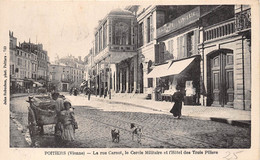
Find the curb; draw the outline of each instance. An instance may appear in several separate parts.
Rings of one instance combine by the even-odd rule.
[[[12,96],[11,94],[10,98],[15,98],[24,97],[28,96],[28,94],[26,95],[22,95]]]
[[[205,120],[210,120],[216,122],[224,123],[229,124],[233,126],[235,126],[249,128],[251,127],[251,121],[249,120],[234,120],[226,118],[212,117],[201,117],[197,116],[183,115],[189,117],[196,119]],[[132,104],[132,103],[116,101],[104,99],[100,99],[99,97],[95,97],[96,99],[96,100],[110,103],[110,104],[114,103],[115,104],[120,104],[129,105],[142,108],[149,109],[155,111],[171,114],[166,111],[161,110],[152,108],[150,107],[140,105]]]

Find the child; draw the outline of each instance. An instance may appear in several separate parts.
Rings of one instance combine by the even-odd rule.
[[[63,128],[63,130],[61,134],[62,141],[63,140],[71,141],[75,140],[75,128],[76,130],[75,126],[76,122],[75,120],[73,108],[71,107],[71,103],[66,101],[64,103],[65,110],[61,111],[60,116],[61,116],[61,120]]]

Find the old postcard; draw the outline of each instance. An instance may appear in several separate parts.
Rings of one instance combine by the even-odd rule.
[[[1,0],[0,5],[0,24],[1,40],[0,44],[1,78],[0,82],[1,124],[1,155],[7,159],[150,159],[178,159],[233,160],[259,160],[259,2],[255,0],[245,1],[217,1],[213,2],[203,1],[86,1],[40,1],[36,0],[10,1]]]

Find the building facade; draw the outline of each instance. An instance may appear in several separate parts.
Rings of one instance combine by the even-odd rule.
[[[94,62],[93,73],[95,84],[95,92],[101,96],[102,95],[109,91],[109,93],[134,93],[138,90],[137,82],[138,84],[137,75],[137,55],[136,48],[137,32],[136,19],[134,15],[129,11],[118,9],[112,11],[101,21],[96,29],[95,34],[93,61]]]
[[[9,32],[9,36],[10,42],[9,46],[10,50],[10,78],[11,84],[10,82],[11,93],[20,92],[24,92],[28,89],[33,90],[34,87],[41,86],[45,85],[46,86],[48,82],[48,68],[47,64],[49,63],[49,58],[46,51],[43,50],[43,45],[41,44],[35,44],[30,42],[24,42],[21,44],[17,45],[17,38],[13,36],[13,32]],[[43,57],[41,61],[41,63],[38,57],[38,56],[42,56]],[[40,53],[44,53],[44,56],[41,54]],[[41,67],[39,67],[39,64],[41,64]]]
[[[58,91],[66,92],[70,90],[73,87],[75,87],[79,89],[82,82],[82,81],[86,80],[85,67],[84,63],[81,60],[81,58],[78,58],[78,59],[70,55],[71,56],[64,57],[56,60],[55,63],[50,64],[49,70],[50,78],[50,88],[54,88]]]
[[[184,104],[228,107],[247,110],[251,109],[251,11],[250,6],[242,5],[235,5],[165,6],[157,6],[150,5],[146,6],[128,6],[124,8],[132,13],[122,10],[113,10],[106,17],[100,21],[95,33],[95,39],[92,53],[88,55],[89,62],[88,71],[89,78],[94,82],[97,95],[102,95],[106,87],[113,93],[142,93],[151,95],[151,98],[157,100],[166,100],[167,95],[172,95],[175,91],[176,86],[180,86],[185,92]]]
[[[199,46],[199,49],[203,58],[201,65],[201,74],[203,78],[203,83],[207,91],[207,95],[203,97],[203,104],[209,105],[230,107],[239,109],[250,110],[251,108],[251,11],[250,6],[240,5],[220,6],[200,19],[202,24],[200,32],[203,34],[203,38]],[[222,17],[213,21],[211,16]]]

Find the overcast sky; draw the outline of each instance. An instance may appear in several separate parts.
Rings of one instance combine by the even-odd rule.
[[[36,43],[36,41],[43,44],[44,49],[47,50],[51,61],[58,55],[61,57],[71,54],[77,57],[80,56],[84,57],[89,51],[91,42],[93,41],[94,33],[94,29],[97,25],[99,20],[103,19],[113,8],[124,8],[125,3],[103,2],[37,2],[15,2],[9,3],[8,14],[9,30],[13,31],[19,42],[27,41],[28,43],[30,37],[31,42]]]

